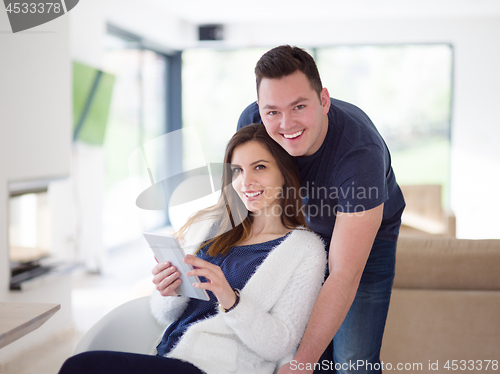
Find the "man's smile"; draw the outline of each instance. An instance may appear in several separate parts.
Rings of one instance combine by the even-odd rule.
[[[287,139],[294,139],[300,136],[306,130],[304,129],[302,130],[300,130],[291,134],[283,134],[281,135]]]

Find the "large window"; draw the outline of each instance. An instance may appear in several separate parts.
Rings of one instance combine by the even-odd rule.
[[[399,184],[440,184],[443,188],[443,202],[446,207],[449,201],[449,186],[451,114],[452,70],[453,51],[450,45],[399,45],[397,46],[346,46],[318,49],[315,56],[324,86],[328,88],[331,96],[357,105],[369,115],[386,141],[391,151],[393,167]]]
[[[253,49],[230,50],[196,49],[183,51],[183,127],[195,127],[198,134],[205,158],[207,162],[222,162],[224,152],[227,142],[234,133],[240,113],[247,105],[256,100],[255,78],[253,73],[256,62],[266,49],[257,48]],[[188,139],[184,145],[184,168],[193,162]]]
[[[105,157],[106,183],[104,202],[104,245],[109,248],[135,239],[141,235],[143,231],[164,225],[166,216],[164,211],[140,211],[135,205],[135,187],[138,182],[130,172],[128,160],[133,151],[148,141],[157,137],[166,132],[166,96],[168,61],[167,56],[145,48],[141,45],[140,40],[126,35],[113,34],[107,34],[103,66],[103,70],[115,75],[115,82],[104,144]]]
[[[370,116],[391,149],[393,165],[399,184],[439,184],[443,186],[443,202],[446,207],[449,198],[450,136],[453,50],[450,45],[435,45],[361,46],[340,46],[307,50],[316,58],[324,86],[328,88],[331,96],[357,105]],[[256,99],[254,69],[255,63],[266,49],[256,48],[237,50],[194,49],[183,53],[183,111],[184,126],[194,126],[199,134],[205,156],[209,161],[221,162],[226,143],[235,130],[239,114],[248,104]],[[183,155],[189,160],[188,144]]]

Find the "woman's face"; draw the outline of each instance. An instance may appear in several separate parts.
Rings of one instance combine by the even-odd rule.
[[[272,207],[279,204],[279,200],[283,195],[282,188],[284,184],[284,178],[274,158],[266,148],[256,141],[251,141],[238,146],[234,149],[231,162],[232,180],[232,186],[239,196],[245,205],[247,209],[253,213],[258,213],[264,211],[272,212]]]

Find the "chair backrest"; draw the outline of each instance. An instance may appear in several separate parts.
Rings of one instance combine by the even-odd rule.
[[[107,350],[146,354],[151,354],[164,329],[156,320],[152,315],[150,311],[150,296],[145,296],[128,302],[117,307],[103,317],[93,326],[89,330],[82,338],[77,345],[73,353],[73,355],[87,351],[100,350]]]

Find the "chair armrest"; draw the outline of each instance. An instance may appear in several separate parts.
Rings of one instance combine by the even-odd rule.
[[[151,354],[155,346],[164,329],[156,320],[152,315],[150,311],[150,295],[132,300],[117,307],[103,317],[93,326],[84,335],[77,345],[73,353],[74,355],[85,351],[102,350],[118,351],[145,354]]]

